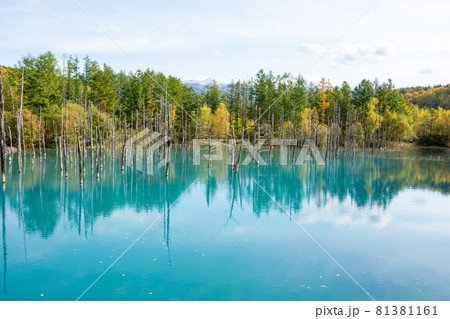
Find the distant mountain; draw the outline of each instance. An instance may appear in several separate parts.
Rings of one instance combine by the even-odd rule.
[[[189,80],[183,81],[183,83],[192,88],[198,93],[200,93],[205,90],[207,85],[212,83],[215,80],[211,78],[207,78],[209,79],[201,80]],[[228,87],[228,83],[217,83],[219,89],[223,91],[227,91]]]

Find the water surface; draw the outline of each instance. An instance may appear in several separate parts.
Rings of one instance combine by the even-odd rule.
[[[48,151],[46,160],[40,161],[38,155],[32,167],[30,154],[26,157],[25,174],[17,175],[16,158],[6,167],[7,183],[1,195],[2,272],[0,300],[75,300],[81,296],[81,300],[370,300],[368,293],[376,300],[450,300],[450,198],[449,153],[445,150],[417,150],[388,153],[381,157],[359,157],[353,160],[342,156],[329,162],[324,167],[309,163],[302,166],[280,166],[277,153],[267,166],[241,166],[237,175],[225,162],[213,162],[210,170],[204,160],[199,167],[192,165],[192,151],[177,150],[172,155],[169,178],[165,180],[162,169],[149,176],[131,166],[120,172],[120,155],[106,157],[99,180],[92,174],[88,157],[83,186],[78,183],[78,169],[72,161],[68,180],[61,174],[55,152]],[[134,241],[133,245],[122,258],[118,258]],[[134,242],[147,228],[147,233]]]

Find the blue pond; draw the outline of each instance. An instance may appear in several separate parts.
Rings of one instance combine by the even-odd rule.
[[[280,165],[276,153],[271,161],[263,154],[268,164],[241,166],[237,174],[223,161],[214,161],[208,170],[206,159],[198,166],[193,165],[192,151],[179,149],[173,153],[167,180],[162,169],[156,170],[153,175],[145,174],[134,166],[121,171],[121,155],[107,155],[98,181],[87,157],[84,184],[80,186],[75,160],[71,161],[67,180],[61,173],[55,152],[49,151],[42,161],[37,156],[32,167],[30,152],[26,159],[24,173],[18,175],[16,158],[6,166],[7,183],[0,196],[1,216],[0,300],[372,300],[450,300],[450,189],[449,152],[445,150],[416,150],[389,152],[380,157],[361,156],[354,159],[341,155],[322,166],[313,163]]]

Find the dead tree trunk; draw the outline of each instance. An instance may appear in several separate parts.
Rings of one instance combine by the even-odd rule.
[[[272,112],[272,122],[271,122],[272,124],[270,128],[269,129],[269,152],[268,157],[270,161],[272,149],[273,130],[274,128],[274,115]]]
[[[335,157],[339,156],[338,155],[339,146],[340,140],[340,107],[338,107],[337,121],[336,126],[336,134],[337,134],[336,138],[336,142]]]
[[[44,155],[44,159],[46,159],[46,149],[45,138],[47,126],[47,123],[45,119],[44,123],[44,127],[42,136],[43,150]]]
[[[33,114],[30,106],[30,116],[31,134],[31,138],[32,156],[32,166],[34,166],[35,154],[34,141],[34,137],[33,120]]]
[[[168,177],[170,160],[170,152],[171,144],[170,135],[170,131],[171,125],[170,124],[171,120],[170,115],[171,112],[169,103],[167,102],[167,98],[166,96],[167,110],[167,144],[165,158],[166,165],[165,166],[165,177]],[[167,93],[167,86],[166,88],[166,95]]]
[[[22,67],[21,88],[20,108],[18,117],[17,118],[17,127],[18,135],[17,133],[18,141],[18,173],[21,173],[22,162],[21,145],[22,147],[21,133],[21,129],[22,125],[21,124],[22,120],[23,100],[24,79],[24,68]]]
[[[60,154],[59,153],[59,147],[58,142],[57,131],[54,120],[52,121],[53,125],[54,139],[54,141],[56,149],[56,155]]]
[[[113,115],[112,132],[112,158],[114,161],[115,155],[115,118],[114,105],[113,107]]]
[[[208,135],[208,168],[210,167],[211,163],[211,139],[210,124],[210,120],[208,119],[207,133]]]
[[[238,154],[236,159],[235,166],[235,170],[234,168],[235,173],[237,173],[240,161],[240,159],[242,148],[244,137],[244,128],[242,125],[241,140],[241,141]]]
[[[23,150],[23,155],[25,159],[26,157],[26,143],[24,131],[23,120],[23,113],[22,111],[21,122],[21,130],[22,134]]]
[[[127,130],[126,125],[124,125],[124,129],[121,131],[124,131],[124,133],[122,132],[123,139],[122,144],[122,156],[121,171],[125,170],[124,169],[125,156],[126,152],[126,148]]]
[[[106,139],[105,152],[108,152],[110,149],[110,140],[109,136],[110,128],[109,115],[107,118],[107,124]]]
[[[59,147],[60,153],[59,151],[60,165],[60,169],[62,175],[62,173],[64,168],[63,163],[63,138],[62,134],[59,138]]]
[[[79,178],[80,184],[83,184],[83,175],[82,158],[80,140],[80,131],[78,126],[77,135],[77,148],[79,167]]]
[[[41,139],[41,119],[42,111],[41,113],[41,108],[40,106],[39,119],[38,132],[39,148],[39,153],[40,161],[42,161],[42,156]]]
[[[103,153],[102,149],[103,147],[103,134],[101,128],[99,131],[100,146],[99,147],[99,157],[100,169],[103,169],[103,163],[102,159]]]
[[[93,133],[92,128],[93,130],[92,124],[93,126],[92,120],[93,122],[92,105],[92,101],[90,104],[89,114],[90,130],[90,140],[91,158],[91,171],[93,171],[93,163],[94,155],[93,138]]]
[[[1,131],[0,146],[1,166],[2,182],[4,185],[6,181],[5,176],[5,162],[4,164],[5,156],[5,139],[4,118],[4,99],[2,81],[2,67],[0,67],[0,107],[1,111],[0,118]]]
[[[85,173],[85,167],[86,149],[86,108],[87,106],[85,101],[85,103],[83,113],[83,127],[82,144],[82,165],[83,173]]]
[[[96,144],[95,148],[96,158],[96,176],[98,180],[99,178],[99,167],[98,150],[98,127],[96,127],[96,132],[95,136]],[[123,169],[123,163],[122,165],[122,171]]]
[[[13,148],[12,137],[10,126],[8,126],[9,136],[10,144],[9,159],[9,163],[11,163],[12,159],[12,152]]]
[[[328,159],[330,146],[330,137],[331,133],[330,135],[331,130],[330,125],[330,119],[328,119],[327,136],[326,144],[325,161],[329,160]]]
[[[231,162],[234,168],[235,165],[236,149],[236,141],[234,127],[232,121],[232,116],[230,112],[229,122],[232,130],[232,148],[231,153],[232,151],[232,157]]]
[[[292,163],[295,163],[295,155],[296,149],[298,145],[298,138],[297,140],[298,130],[297,126],[298,124],[297,113],[295,109],[294,110],[294,114],[293,119],[294,123],[293,130],[293,135],[292,137],[295,141],[295,145],[293,145],[292,150]]]
[[[61,145],[62,149],[63,162],[65,175],[65,178],[68,178],[68,168],[67,166],[68,162],[68,158],[67,160],[68,154],[67,144],[68,140],[67,133],[66,131],[66,135],[61,137],[62,143]]]

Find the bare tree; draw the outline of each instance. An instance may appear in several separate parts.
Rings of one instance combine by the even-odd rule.
[[[2,81],[2,68],[0,65],[0,104],[1,112],[0,117],[1,133],[0,144],[1,166],[2,182],[4,185],[6,181],[5,178],[5,165],[4,161],[5,155],[5,140],[4,119],[4,99]]]

